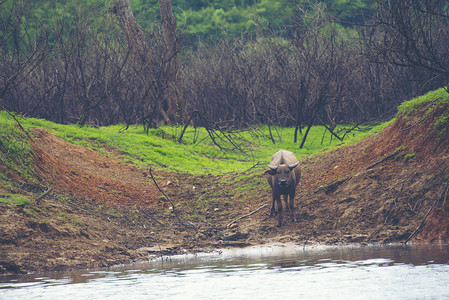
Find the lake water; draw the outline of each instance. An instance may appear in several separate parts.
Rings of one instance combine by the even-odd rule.
[[[0,299],[179,299],[375,299],[449,299],[449,247],[445,245],[339,246],[341,247],[315,246],[305,247],[290,245],[278,245],[224,250],[210,253],[157,258],[149,262],[102,270],[86,270],[73,272],[27,275],[16,277],[0,277]]]

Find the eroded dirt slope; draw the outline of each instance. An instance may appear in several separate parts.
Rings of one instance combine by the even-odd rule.
[[[104,156],[88,148],[69,143],[45,130],[37,128],[34,129],[35,139],[34,151],[37,155],[40,176],[58,189],[78,198],[83,198],[108,203],[114,203],[123,205],[134,204],[150,206],[156,202],[157,194],[154,187],[150,183],[146,172],[128,164]]]

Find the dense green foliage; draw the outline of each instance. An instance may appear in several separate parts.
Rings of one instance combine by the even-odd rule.
[[[279,0],[275,1],[267,0],[234,0],[230,1],[208,0],[197,0],[193,1],[181,0],[172,0],[173,10],[177,19],[178,27],[182,32],[187,44],[194,43],[198,41],[205,42],[215,41],[225,36],[235,36],[245,33],[251,34],[258,30],[286,29],[295,22],[295,15],[299,9],[309,9],[317,1],[303,0]],[[87,17],[99,27],[103,19],[109,15],[108,8],[112,5],[112,1],[92,0],[83,1],[51,0],[36,0],[29,3],[35,15],[40,21],[36,23],[36,27],[40,27],[40,22],[49,25],[63,19],[67,25]],[[335,17],[349,26],[356,22],[363,22],[365,17],[373,14],[375,7],[375,0],[359,0],[355,1],[343,0],[323,0],[322,2]],[[138,22],[147,32],[158,25],[159,7],[157,0],[131,0],[131,6]]]
[[[62,125],[39,119],[22,119],[23,126],[27,128],[40,127],[50,130],[61,137],[73,143],[90,147],[107,155],[108,150],[114,149],[120,151],[124,160],[143,168],[156,167],[154,168],[196,174],[211,174],[216,175],[229,172],[242,172],[257,164],[264,168],[268,162],[272,154],[280,149],[294,151],[298,157],[309,155],[341,143],[338,139],[331,137],[330,133],[321,126],[313,127],[304,149],[299,150],[299,144],[293,143],[292,139],[294,128],[271,128],[275,145],[269,137],[269,130],[266,126],[225,135],[217,133],[216,143],[223,149],[214,144],[204,128],[188,128],[180,144],[177,140],[183,127],[169,126],[164,126],[157,129],[150,129],[148,136],[142,127],[131,127],[126,131],[122,125],[118,125],[96,128],[87,126],[69,125]],[[382,124],[373,128],[365,127],[347,134],[344,143],[357,141],[362,138],[380,131],[386,124]]]
[[[269,0],[233,0],[229,1],[215,0],[198,0],[194,1],[178,0],[172,0],[174,11],[179,27],[188,41],[197,40],[205,42],[217,40],[225,36],[233,36],[245,33],[253,33],[258,29],[264,30],[269,29],[287,29],[295,20],[295,14],[299,8],[308,9],[318,1],[302,0],[279,0],[275,1]],[[363,22],[364,17],[372,14],[375,8],[375,0],[359,0],[355,1],[343,0],[324,0],[320,1],[327,6],[329,10],[335,17],[349,25],[353,22]],[[130,0],[138,22],[145,28],[150,28],[158,15],[158,0]]]

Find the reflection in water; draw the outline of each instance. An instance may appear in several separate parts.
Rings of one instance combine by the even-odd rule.
[[[247,298],[260,299],[281,297],[285,299],[314,298],[352,299],[357,298],[392,298],[396,299],[421,298],[449,298],[449,249],[448,245],[416,246],[398,246],[340,247],[326,247],[322,246],[308,247],[287,246],[255,247],[240,249],[232,249],[206,254],[176,256],[141,264],[107,270],[88,271],[3,278],[0,278],[0,299],[34,299],[38,298],[53,299],[101,299],[105,298],[188,299],[239,299]]]

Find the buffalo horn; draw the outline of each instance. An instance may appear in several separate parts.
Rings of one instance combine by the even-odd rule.
[[[268,165],[268,166],[271,170],[276,171],[278,167],[279,166],[274,166]]]
[[[299,163],[299,161],[293,164],[290,164],[289,167],[291,170],[295,168]]]

